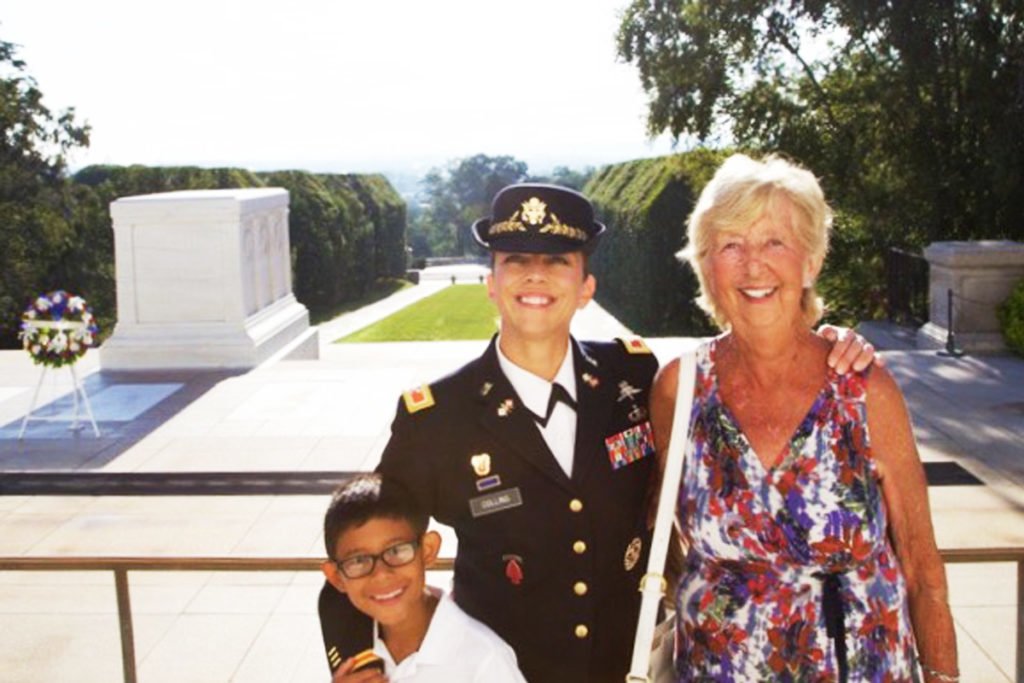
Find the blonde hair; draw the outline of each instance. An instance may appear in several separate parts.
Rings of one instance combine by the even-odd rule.
[[[718,232],[724,229],[749,226],[771,209],[780,196],[787,198],[793,207],[791,228],[812,265],[819,269],[827,252],[833,212],[826,202],[818,181],[811,172],[778,156],[770,155],[759,161],[743,154],[734,154],[724,162],[703,190],[687,224],[687,246],[676,255],[680,260],[688,261],[698,277],[700,289],[696,302],[724,330],[731,326],[709,290],[706,269],[706,257]],[[816,325],[824,313],[824,306],[812,283],[803,292],[801,303],[804,321],[810,326]]]

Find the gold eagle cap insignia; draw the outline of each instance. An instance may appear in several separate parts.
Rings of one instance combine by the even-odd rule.
[[[544,220],[546,215],[547,205],[537,197],[532,197],[521,204],[522,212],[521,214],[524,221],[531,225],[540,225]]]

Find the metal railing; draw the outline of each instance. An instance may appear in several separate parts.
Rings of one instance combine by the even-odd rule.
[[[905,324],[923,325],[929,318],[929,263],[923,256],[898,248],[890,248],[886,254],[887,317],[890,321]]]
[[[318,571],[323,558],[283,557],[1,557],[0,571],[111,571],[114,575],[118,610],[124,682],[137,683],[134,637],[128,579],[129,571]],[[945,564],[964,563],[974,564],[1000,562],[1016,562],[1017,576],[1016,680],[1024,682],[1024,547],[970,548],[945,549],[940,551]],[[440,558],[430,570],[435,571],[447,571],[453,568],[453,558]]]

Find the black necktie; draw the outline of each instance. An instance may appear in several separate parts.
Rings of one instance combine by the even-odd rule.
[[[542,427],[546,427],[558,402],[562,402],[571,409],[576,410],[576,402],[562,385],[554,382],[550,395],[546,415],[542,417],[534,415],[535,419]]]

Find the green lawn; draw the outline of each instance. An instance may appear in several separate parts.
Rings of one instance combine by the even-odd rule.
[[[313,325],[332,320],[338,316],[365,306],[387,297],[400,290],[414,285],[403,278],[380,278],[373,285],[367,293],[357,299],[345,302],[331,309],[317,312],[310,311],[310,321]]]
[[[337,341],[346,342],[422,341],[488,339],[497,331],[497,311],[488,298],[485,284],[450,286],[370,326]]]

